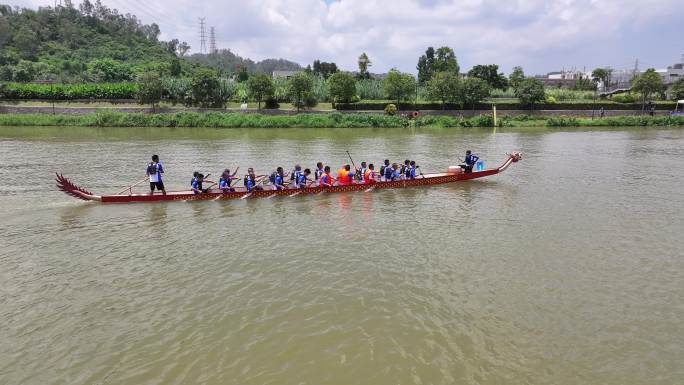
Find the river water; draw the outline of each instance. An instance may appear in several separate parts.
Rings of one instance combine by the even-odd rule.
[[[684,234],[684,129],[654,129],[492,132],[476,130],[294,130],[23,128],[0,128],[0,384],[681,384],[684,379]],[[195,169],[216,175],[225,167],[253,167],[262,172],[299,163],[311,168],[319,159],[336,167],[346,161],[346,149],[359,161],[416,159],[425,171],[442,171],[468,148],[480,154],[487,166],[497,166],[509,151],[523,151],[526,158],[501,174],[486,179],[436,187],[306,197],[206,202],[106,205],[78,201],[55,190],[52,180],[55,171],[98,193],[112,193],[141,178],[150,155],[158,152],[166,169],[166,188],[186,188]]]

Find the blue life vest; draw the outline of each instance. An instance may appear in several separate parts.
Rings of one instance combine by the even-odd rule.
[[[384,176],[387,181],[393,179],[393,174],[396,174],[391,167],[388,166],[384,168]]]

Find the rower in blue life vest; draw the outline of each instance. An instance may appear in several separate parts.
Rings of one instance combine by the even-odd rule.
[[[308,177],[311,173],[310,169],[306,168],[303,172],[299,172],[296,176],[293,182],[293,184],[295,188],[303,188],[307,187]]]
[[[273,189],[276,190],[281,190],[285,189],[284,182],[284,171],[282,167],[277,167],[276,171],[269,177],[270,181],[273,185]]]
[[[196,172],[195,171],[194,176],[194,177],[191,182],[191,189],[196,195],[204,193],[207,193],[208,191],[207,189],[203,189],[204,176],[202,173]]]
[[[386,167],[385,172],[386,175],[385,178],[387,182],[394,181],[400,178],[399,167],[398,163],[393,163],[391,167]]]
[[[253,168],[250,167],[247,174],[244,178],[244,186],[247,191],[250,192],[253,190],[258,191],[263,190],[263,187],[259,186],[258,183],[259,182]],[[263,178],[264,176],[260,177]]]
[[[152,162],[147,165],[146,174],[149,178],[150,186],[150,195],[154,194],[155,187],[158,191],[161,191],[163,195],[167,195],[165,189],[162,179],[162,174],[164,173],[164,169],[162,165],[159,161],[158,155],[152,155]]]
[[[407,159],[401,167],[400,172],[399,170],[400,178],[404,179],[408,179],[409,174],[410,160]]]
[[[471,150],[467,150],[466,155],[464,159],[464,164],[460,166],[463,168],[465,173],[470,173],[472,172],[473,168],[479,159],[480,158],[476,155],[472,154]]]
[[[231,186],[233,180],[239,169],[239,167],[231,174],[229,169],[225,169],[221,176],[219,180],[219,188],[223,193],[232,192],[236,190]]]
[[[416,179],[416,170],[417,168],[416,163],[415,161],[411,161],[409,167],[407,175],[407,179]]]
[[[364,180],[365,174],[367,170],[367,163],[364,161],[362,161],[359,169],[357,169],[356,174],[356,179],[357,179],[359,183],[364,183]]]
[[[379,173],[380,177],[380,181],[382,182],[386,181],[386,170],[387,168],[391,168],[390,163],[390,162],[387,158],[386,160],[385,158],[384,163],[380,168]]]
[[[314,172],[314,178],[317,182],[318,181],[325,171],[324,170],[324,166],[322,162],[318,162],[316,165],[316,168]]]
[[[293,170],[290,176],[290,183],[294,185],[303,173],[301,166],[298,164],[296,165],[295,165]]]

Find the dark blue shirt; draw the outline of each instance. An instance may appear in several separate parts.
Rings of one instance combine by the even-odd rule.
[[[465,164],[469,166],[472,166],[476,164],[479,159],[479,157],[475,155],[471,154],[472,155],[466,155],[465,160]]]

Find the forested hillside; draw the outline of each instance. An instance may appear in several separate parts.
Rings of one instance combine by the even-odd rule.
[[[237,65],[252,72],[259,70],[269,72],[275,69],[288,69],[299,68],[298,64],[279,59],[271,59],[258,63],[240,57],[227,50],[223,50],[216,54],[187,56],[190,45],[175,39],[167,42],[159,41],[160,29],[156,24],[145,25],[133,15],[120,13],[103,5],[99,0],[93,3],[87,0],[77,6],[66,0],[63,7],[42,7],[37,10],[18,8],[0,4],[0,81],[28,82],[32,81],[51,80],[61,83],[106,82],[123,82],[135,80],[139,74],[151,71],[165,77],[181,77],[191,75],[198,66],[212,66],[227,75],[237,70]]]
[[[302,70],[301,65],[284,59],[266,59],[262,61],[255,62],[250,59],[243,58],[227,49],[222,49],[215,53],[211,54],[193,54],[187,58],[190,62],[213,67],[224,72],[234,72],[241,68],[245,68],[248,72],[259,72],[270,73],[275,70]]]

